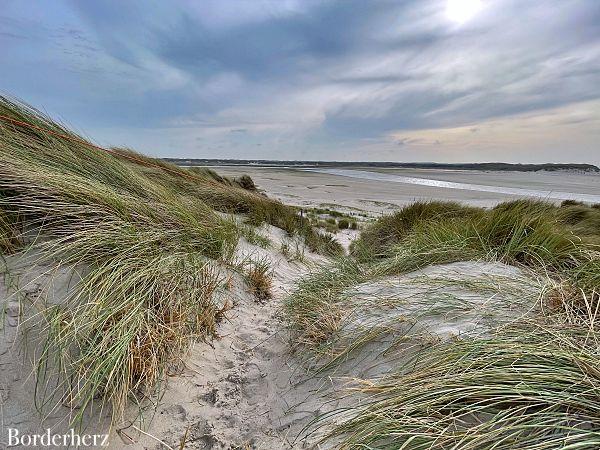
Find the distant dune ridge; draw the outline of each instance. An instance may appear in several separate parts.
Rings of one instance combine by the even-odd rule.
[[[271,166],[276,167],[281,166],[304,167],[364,167],[387,168],[434,169],[457,170],[496,171],[513,171],[524,172],[547,171],[567,171],[600,172],[600,168],[596,165],[576,163],[558,163],[524,164],[494,162],[484,163],[445,163],[423,162],[397,162],[345,161],[324,161],[294,160],[290,161],[280,160],[220,159],[205,159],[165,158],[163,160],[179,165],[204,166],[238,165]]]

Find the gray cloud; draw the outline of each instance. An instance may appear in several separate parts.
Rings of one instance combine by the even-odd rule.
[[[471,21],[459,27],[445,19],[443,0],[366,1],[358,0],[297,0],[279,1],[207,0],[200,3],[181,1],[151,5],[141,1],[39,2],[40,15],[33,19],[22,2],[9,1],[0,20],[0,46],[7,49],[0,57],[5,90],[61,116],[105,141],[126,140],[128,145],[166,156],[215,156],[216,151],[235,157],[338,159],[351,154],[373,160],[416,142],[414,137],[388,139],[390,133],[466,126],[480,134],[479,123],[527,113],[541,112],[600,99],[600,2],[589,0],[526,2],[514,0],[484,0],[485,8]],[[441,152],[446,139],[437,139],[428,141],[434,152]],[[586,118],[564,117],[565,126],[584,123]],[[474,159],[476,154],[463,154],[458,160]],[[586,143],[579,157],[584,160],[589,149]]]

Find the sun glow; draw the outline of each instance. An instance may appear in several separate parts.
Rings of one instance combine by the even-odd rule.
[[[482,7],[482,2],[479,0],[447,0],[446,7],[446,15],[449,20],[458,24],[462,24],[468,21],[478,13]]]

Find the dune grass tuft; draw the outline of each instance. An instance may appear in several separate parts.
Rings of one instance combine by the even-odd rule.
[[[14,253],[20,249],[22,244],[21,229],[21,224],[17,215],[12,212],[8,211],[4,208],[0,207],[0,255],[8,255]]]
[[[429,221],[436,221],[461,217],[469,217],[481,214],[481,209],[464,206],[454,202],[428,201],[418,201],[389,216],[383,216],[363,231],[359,239],[354,242],[351,251],[358,258],[364,260],[389,256],[390,247],[402,240],[417,224]]]
[[[219,182],[225,185],[238,187],[250,191],[256,191],[258,190],[251,177],[245,174],[237,178],[231,179],[227,177],[219,175],[218,173],[207,167],[193,166],[187,168],[187,170],[197,176]]]
[[[338,305],[342,300],[345,289],[349,286],[357,284],[365,279],[366,275],[360,265],[350,258],[340,258],[334,264],[322,266],[319,270],[299,281],[296,289],[288,298],[285,305],[288,317],[294,336],[294,340],[301,346],[317,351],[318,346],[326,342],[339,327],[342,315]]]
[[[249,262],[246,274],[246,281],[249,287],[250,293],[255,296],[258,301],[264,302],[273,297],[272,288],[272,282],[273,274],[270,261],[267,259],[257,259]]]

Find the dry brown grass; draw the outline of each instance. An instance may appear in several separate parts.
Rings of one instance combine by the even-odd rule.
[[[246,275],[246,280],[249,287],[249,291],[255,296],[258,301],[264,302],[272,298],[273,295],[272,290],[272,285],[273,275],[269,261],[263,259],[263,260],[252,261]]]

